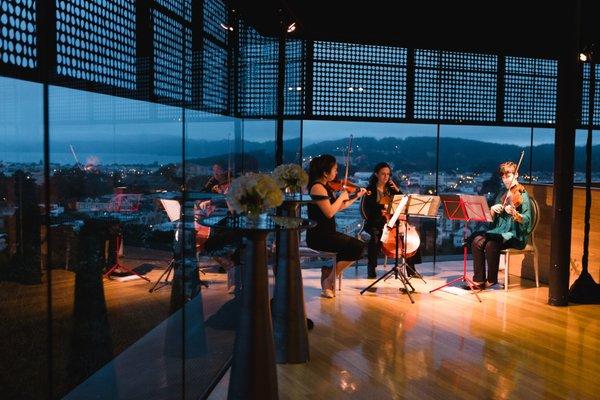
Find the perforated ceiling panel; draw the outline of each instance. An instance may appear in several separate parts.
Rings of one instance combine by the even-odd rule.
[[[284,99],[285,103],[284,112],[285,116],[302,116],[305,111],[304,103],[306,87],[305,78],[306,74],[305,61],[305,45],[303,41],[297,40],[293,40],[286,43],[286,58],[285,89]]]
[[[496,117],[496,99],[497,57],[489,55],[425,50],[415,50],[415,86],[414,115],[415,119],[463,121],[494,121]]]
[[[216,0],[204,0],[203,19],[203,30],[218,41],[224,44],[228,44],[228,32],[227,28],[229,27],[228,14],[227,9],[222,1]]]
[[[228,100],[228,77],[227,50],[204,37],[203,56],[202,60],[203,70],[202,78],[203,84],[203,88],[202,92],[203,100],[203,109],[207,111],[222,113],[227,110]]]
[[[183,89],[185,86],[185,101],[191,101],[192,46],[192,38],[191,29],[184,27],[182,23],[163,14],[155,9],[152,13],[153,26],[154,58],[154,90],[156,95],[177,100],[183,100]],[[185,61],[185,75],[182,67]]]
[[[582,99],[582,111],[581,120],[583,125],[589,125],[589,101],[590,79],[590,64],[587,63],[583,65],[583,76]],[[595,67],[595,83],[594,104],[593,125],[597,126],[600,125],[600,88],[598,85],[600,81],[600,68],[597,64]]]
[[[82,0],[57,0],[56,5],[56,33],[57,73],[62,76],[90,81],[127,89],[136,89],[136,79],[135,0],[109,0],[101,2],[94,2]]]
[[[314,42],[313,82],[313,114],[323,116],[386,118],[404,118],[406,108],[406,49],[394,47],[328,42]]]
[[[556,104],[557,62],[553,60],[513,57],[506,57],[506,65],[504,109],[504,122],[555,124]]]
[[[25,68],[32,69],[37,67],[36,12],[36,2],[32,0],[0,0],[0,63],[13,65]]]
[[[240,23],[239,39],[240,45],[238,65],[239,65],[238,109],[242,116],[260,116],[271,117],[276,115],[278,64],[278,41],[261,35],[252,28]]]
[[[175,14],[179,16],[184,18],[187,22],[191,22],[192,18],[192,7],[191,0],[154,0],[157,4],[169,10]]]

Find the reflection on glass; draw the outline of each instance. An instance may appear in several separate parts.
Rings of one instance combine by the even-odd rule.
[[[574,161],[574,183],[582,185],[585,184],[586,178],[586,146],[588,134],[588,130],[577,130],[576,133]],[[600,153],[599,147],[600,143],[600,135],[598,131],[593,131],[592,136],[592,147],[591,170],[591,179],[592,183],[596,183],[600,182],[600,161],[596,159]]]
[[[47,367],[47,297],[49,264],[48,251],[48,231],[43,223],[45,211],[43,194],[46,187],[44,180],[42,106],[42,85],[34,83],[0,77],[0,305],[2,337],[0,344],[0,384],[3,398],[43,398],[48,396]],[[54,206],[50,213],[58,212]]]

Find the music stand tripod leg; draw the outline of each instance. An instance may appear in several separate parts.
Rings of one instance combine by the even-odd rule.
[[[409,297],[410,301],[414,304],[414,300],[408,287],[409,285],[414,293],[415,290],[399,267],[399,255],[398,248],[397,244],[399,243],[399,221],[396,221],[396,250],[394,267],[387,272],[369,285],[364,289],[360,291],[361,295],[376,284],[383,279],[388,279],[393,272],[396,279],[399,279],[403,285],[406,293]],[[403,246],[403,254],[405,254],[405,246]],[[401,291],[403,289],[398,289]],[[402,262],[405,264],[405,261]]]
[[[165,286],[166,286],[171,283],[169,279],[170,276],[172,272],[173,268],[174,259],[171,259],[165,270],[157,280],[149,291],[151,293],[156,290],[160,289]],[[157,287],[163,278],[164,277],[165,278],[161,286],[157,288]]]

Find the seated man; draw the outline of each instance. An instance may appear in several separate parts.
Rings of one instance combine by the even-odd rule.
[[[472,237],[471,248],[473,257],[474,271],[473,280],[476,284],[478,289],[484,289],[496,285],[498,278],[499,262],[501,250],[509,248],[523,249],[527,243],[531,229],[531,203],[527,192],[523,186],[518,183],[517,165],[513,162],[505,162],[499,165],[499,171],[504,185],[507,189],[507,193],[501,192],[496,198],[495,203],[490,209],[494,219],[492,228],[484,232],[476,232]],[[485,267],[487,260],[487,277]]]

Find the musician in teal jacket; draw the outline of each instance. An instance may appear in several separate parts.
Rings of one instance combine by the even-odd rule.
[[[473,280],[480,290],[497,285],[500,254],[503,249],[510,248],[522,249],[526,246],[531,230],[532,219],[530,198],[524,187],[518,183],[517,163],[511,162],[505,162],[499,165],[499,171],[504,185],[507,191],[499,194],[496,198],[495,204],[490,209],[494,219],[492,228],[487,231],[474,234],[472,238],[471,246],[474,270]],[[487,276],[485,265],[487,261]]]

